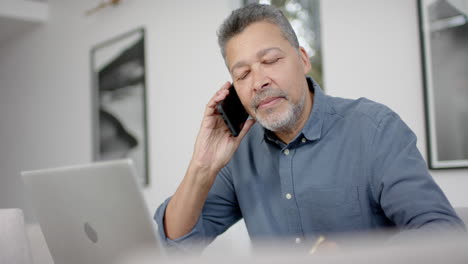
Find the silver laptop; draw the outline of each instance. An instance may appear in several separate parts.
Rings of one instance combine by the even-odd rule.
[[[131,254],[142,249],[158,251],[158,245],[155,233],[155,225],[148,211],[136,179],[134,168],[130,160],[120,160],[68,167],[22,172],[22,176],[27,192],[31,200],[51,254],[56,264],[67,263],[73,264],[94,263],[114,263],[122,256]]]

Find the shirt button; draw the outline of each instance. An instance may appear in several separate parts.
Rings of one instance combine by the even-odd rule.
[[[302,138],[301,142],[302,140],[302,143],[304,143],[306,142],[306,138]]]
[[[292,195],[289,193],[288,192],[285,196],[287,200],[288,198],[288,200],[292,198]]]
[[[289,155],[289,149],[285,149],[287,150],[284,150],[284,154],[287,155]]]
[[[301,238],[299,237],[298,236],[295,240],[296,245],[297,244],[300,244],[301,242]]]

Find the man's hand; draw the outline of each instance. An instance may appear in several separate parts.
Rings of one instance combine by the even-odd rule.
[[[254,120],[250,119],[246,121],[238,137],[233,137],[217,110],[217,104],[226,98],[229,92],[230,83],[228,81],[219,89],[206,106],[204,116],[196,142],[191,165],[206,169],[214,174],[217,174],[221,168],[227,164],[238,147],[242,139],[255,122]]]
[[[173,197],[171,199],[166,209],[164,220],[164,226],[167,237],[173,239],[180,237],[188,233],[195,225],[200,215],[210,189],[219,171],[227,164],[238,147],[242,139],[255,122],[254,120],[247,120],[243,128],[238,137],[233,137],[216,108],[218,103],[224,99],[229,92],[230,83],[226,82],[211,99],[206,107],[203,119],[196,142],[193,157],[186,174]]]

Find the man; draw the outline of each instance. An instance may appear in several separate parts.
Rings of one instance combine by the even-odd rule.
[[[397,115],[385,106],[364,99],[350,100],[326,96],[313,80],[305,77],[311,66],[306,52],[298,43],[295,33],[282,13],[273,6],[254,4],[235,10],[223,24],[218,33],[220,47],[235,88],[245,108],[253,118],[247,121],[238,137],[232,137],[216,109],[216,104],[226,97],[230,83],[224,84],[207,104],[191,162],[184,178],[174,195],[160,206],[155,216],[162,239],[167,244],[180,248],[206,245],[243,217],[252,241],[281,237],[294,243],[314,242],[319,235],[394,227],[401,229],[425,229],[464,228],[464,224],[457,216],[442,192],[430,176],[425,163],[416,147],[416,137]]]

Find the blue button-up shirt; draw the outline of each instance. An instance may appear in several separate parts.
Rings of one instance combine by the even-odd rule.
[[[416,136],[398,115],[385,106],[366,99],[350,100],[325,95],[313,80],[308,79],[310,91],[314,93],[313,109],[307,122],[299,135],[289,144],[283,143],[273,134],[256,123],[245,137],[231,160],[219,173],[210,191],[198,221],[190,233],[173,241],[166,237],[163,226],[164,213],[170,198],[159,207],[155,216],[162,241],[170,245],[182,248],[191,244],[206,245],[240,219],[244,219],[249,235],[253,242],[274,237],[299,238],[303,241],[315,240],[317,236],[331,233],[370,230],[388,227],[397,227],[401,229],[453,227],[464,227],[441,190],[430,176],[426,164],[416,146]]]

